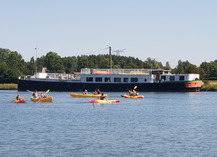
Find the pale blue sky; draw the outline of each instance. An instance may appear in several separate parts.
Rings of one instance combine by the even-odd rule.
[[[110,45],[113,50],[127,49],[120,55],[137,57],[143,61],[150,57],[165,64],[167,60],[173,67],[177,65],[178,60],[187,61],[198,66],[204,61],[210,62],[217,59],[217,0],[0,0],[0,22],[0,47],[9,49],[12,51],[18,51],[27,62],[33,55],[35,58],[35,50],[36,44],[38,49],[38,58],[50,51],[57,52],[61,57],[70,56],[76,56],[84,54],[107,54],[108,50],[93,52],[96,50],[103,49]]]

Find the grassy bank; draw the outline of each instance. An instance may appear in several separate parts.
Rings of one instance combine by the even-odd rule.
[[[18,86],[17,84],[0,84],[0,90],[17,90]]]
[[[202,91],[217,91],[217,81],[215,80],[207,80],[203,81],[204,84],[202,88]]]

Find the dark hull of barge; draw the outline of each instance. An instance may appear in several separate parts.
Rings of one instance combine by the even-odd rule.
[[[51,90],[49,91],[68,92],[78,92],[86,90],[91,91],[95,91],[97,88],[104,92],[125,92],[137,86],[137,91],[142,92],[198,92],[202,89],[199,87],[194,87],[192,88],[186,87],[186,81],[172,82],[166,83],[168,82],[156,83],[109,83],[81,83],[80,81],[76,82],[56,81],[46,81],[26,80],[19,80],[18,83],[18,91],[26,91],[28,90],[33,91],[37,90],[38,91],[45,91],[49,89]]]

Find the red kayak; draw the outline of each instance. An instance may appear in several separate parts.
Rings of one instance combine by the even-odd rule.
[[[107,103],[119,103],[121,101],[119,100],[90,100],[90,103],[98,103],[102,104]]]
[[[26,101],[24,100],[14,100],[14,103],[26,103]]]

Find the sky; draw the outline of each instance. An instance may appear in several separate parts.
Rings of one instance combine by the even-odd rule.
[[[31,57],[40,57],[50,52],[55,52],[62,57],[88,55],[109,54],[108,46],[111,46],[113,54],[116,55],[116,50],[123,50],[120,56],[131,56],[145,61],[149,57],[165,64],[168,61],[172,67],[176,66],[179,60],[186,61],[198,66],[203,62],[209,62],[217,59],[217,0],[0,0],[0,48],[5,48],[20,53],[25,61],[29,61]]]

